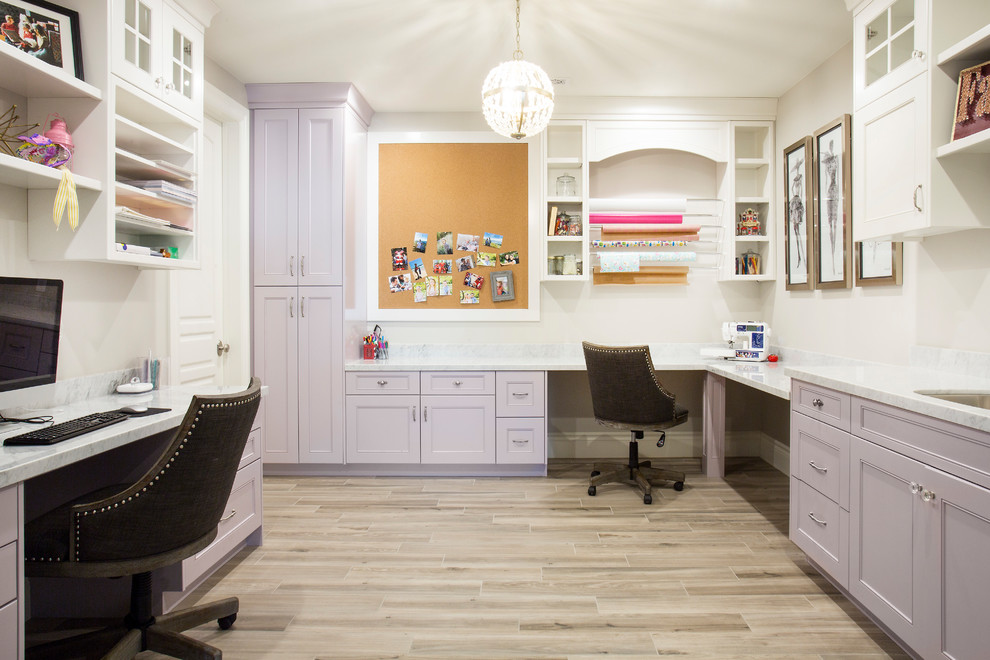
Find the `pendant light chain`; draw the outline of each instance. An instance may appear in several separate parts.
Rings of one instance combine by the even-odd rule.
[[[516,31],[516,48],[513,54],[513,60],[523,60],[523,53],[521,49],[520,38],[520,28],[521,24],[520,19],[520,0],[516,0],[516,21],[515,25]]]

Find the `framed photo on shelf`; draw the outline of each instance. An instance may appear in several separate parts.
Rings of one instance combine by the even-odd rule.
[[[902,284],[903,246],[902,242],[878,241],[864,241],[855,243],[855,286],[876,286],[889,285],[898,286]]]
[[[952,136],[953,141],[985,130],[990,129],[990,88],[987,81],[990,80],[990,60],[982,64],[965,69],[959,74],[955,115]]]
[[[846,114],[817,130],[813,136],[814,156],[813,178],[815,187],[815,288],[823,289],[840,288],[851,288],[853,279],[852,267],[851,212],[851,164],[850,115]]]
[[[63,69],[80,80],[84,79],[78,12],[43,0],[22,1],[14,0],[0,3],[0,16],[3,47],[18,49],[46,63]]]
[[[784,149],[783,153],[785,198],[784,202],[785,216],[784,228],[785,250],[785,286],[787,290],[809,290],[814,288],[810,262],[814,253],[813,211],[811,190],[812,174],[813,143],[811,136],[806,136]]]
[[[492,291],[492,298],[493,302],[511,301],[515,299],[513,275],[512,271],[507,270],[503,271],[493,271],[490,276]]]

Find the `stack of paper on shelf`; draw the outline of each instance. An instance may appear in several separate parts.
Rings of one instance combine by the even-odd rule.
[[[133,186],[171,200],[190,205],[195,203],[197,199],[197,195],[195,190],[187,188],[169,181],[161,180],[127,180],[121,182],[128,185]]]

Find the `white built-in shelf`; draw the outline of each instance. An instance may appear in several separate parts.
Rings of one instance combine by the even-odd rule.
[[[744,235],[742,236],[736,236],[735,239],[736,243],[744,243],[748,242],[757,243],[769,242],[771,238],[767,236],[755,235]]]
[[[184,236],[188,237],[192,236],[192,232],[190,231],[140,221],[140,220],[121,217],[115,217],[115,223],[118,230],[149,235],[172,236]]]
[[[0,87],[27,98],[88,98],[99,102],[103,96],[100,89],[75,77],[71,73],[42,61],[29,54],[12,47],[6,46],[0,49]]]
[[[737,275],[739,274],[731,276],[733,281],[771,281],[775,279],[773,276],[764,274],[752,275]]]
[[[561,196],[550,196],[546,199],[548,203],[561,204],[577,204],[582,203],[583,199],[582,197],[572,196],[565,197]]]
[[[990,25],[987,25],[939,53],[936,62],[940,67],[959,62],[977,61],[977,63],[990,60]]]
[[[754,170],[769,166],[770,162],[768,158],[736,158],[736,168],[742,170],[752,169]]]
[[[986,130],[964,137],[941,146],[936,149],[936,158],[942,158],[962,153],[975,154],[979,153],[983,154],[990,153],[990,130]]]
[[[162,197],[151,192],[116,181],[116,201],[118,205],[140,208],[187,209],[191,209],[195,204]]]
[[[136,180],[164,180],[174,182],[188,182],[192,177],[180,175],[173,169],[164,167],[153,161],[118,147],[115,151],[115,170],[118,177]]]
[[[126,151],[139,154],[153,155],[174,155],[189,156],[193,155],[193,150],[186,146],[125,117],[116,114],[115,120],[116,142],[118,146]]]
[[[130,254],[122,252],[115,252],[108,260],[115,263],[137,266],[142,268],[165,269],[199,269],[199,263],[188,260],[179,258],[172,258],[154,257],[146,255]]]
[[[583,236],[577,235],[553,235],[545,237],[548,242],[580,242],[583,240]]]
[[[770,202],[770,198],[761,196],[759,197],[737,197],[735,200],[736,204],[766,204]]]
[[[549,166],[564,166],[568,167],[581,168],[583,165],[582,159],[575,157],[557,157],[553,158],[547,158],[545,163]]]
[[[0,152],[0,183],[11,186],[24,189],[57,189],[62,179],[62,171],[56,168],[52,168]],[[90,190],[98,192],[103,189],[102,181],[73,173],[73,178],[77,189]]]

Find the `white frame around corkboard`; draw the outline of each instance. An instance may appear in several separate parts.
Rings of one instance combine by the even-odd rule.
[[[391,245],[379,246],[380,145],[393,144],[461,144],[490,143],[519,144],[490,132],[390,132],[368,134],[368,188],[367,265],[368,319],[377,321],[539,321],[540,300],[539,296],[541,247],[540,229],[545,221],[539,210],[541,161],[538,137],[521,141],[527,148],[527,190],[526,259],[517,268],[525,269],[526,277],[527,306],[523,308],[500,308],[498,302],[490,308],[478,308],[473,305],[464,305],[458,308],[431,308],[429,302],[401,308],[381,308],[379,301],[382,260],[390,257]],[[410,258],[424,256],[432,260],[432,252],[428,250],[426,255],[410,252]],[[409,226],[409,247],[418,228]],[[499,223],[493,220],[490,231],[499,233]],[[458,229],[457,222],[450,222],[455,240]],[[505,244],[501,252],[514,249],[511,245]],[[484,186],[485,182],[482,177],[474,185]],[[500,270],[497,266],[480,272]],[[516,284],[518,288],[520,277],[516,276]],[[436,236],[430,236],[431,246]],[[464,195],[471,196],[470,189]]]

